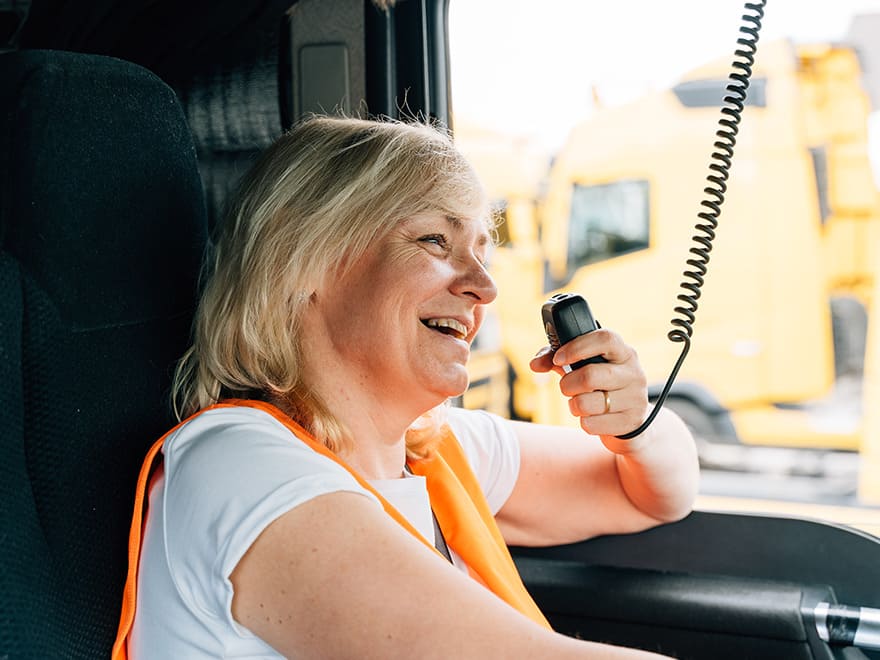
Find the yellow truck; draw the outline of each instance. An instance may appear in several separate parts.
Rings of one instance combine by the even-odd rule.
[[[709,443],[858,450],[864,435],[862,392],[867,324],[880,257],[880,205],[867,150],[868,98],[862,86],[858,54],[853,47],[838,44],[798,45],[782,40],[762,44],[753,72],[717,233],[694,325],[693,345],[667,401]],[[464,130],[456,138],[480,170],[503,213],[502,241],[490,265],[501,292],[496,304],[498,346],[510,365],[513,415],[549,423],[573,423],[553,376],[532,374],[527,364],[535,349],[545,343],[538,311],[542,301],[556,292],[575,291],[584,294],[602,325],[619,330],[638,351],[656,397],[681,349],[666,338],[682,283],[704,187],[731,61],[720,59],[692,71],[671,89],[652,93],[626,106],[599,109],[574,129],[548,169],[538,176],[523,177],[514,149],[504,158],[473,139],[479,132]]]

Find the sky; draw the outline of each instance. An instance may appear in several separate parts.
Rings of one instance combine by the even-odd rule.
[[[552,150],[562,142],[573,124],[587,115],[593,106],[593,89],[605,106],[623,103],[650,90],[668,88],[684,71],[721,56],[733,57],[745,2],[726,0],[679,0],[670,3],[650,0],[451,0],[449,20],[454,116],[511,133],[531,136]],[[768,0],[759,38],[763,40],[787,37],[796,42],[843,40],[854,14],[880,12],[880,0]]]

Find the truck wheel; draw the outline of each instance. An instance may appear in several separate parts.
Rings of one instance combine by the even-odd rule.
[[[699,406],[690,400],[670,397],[664,402],[664,407],[668,408],[678,414],[688,427],[698,442],[717,442],[718,438],[710,415]]]
[[[863,373],[867,331],[867,311],[860,301],[853,297],[831,297],[830,303],[832,322],[835,368],[835,376],[839,378],[845,376],[861,377]]]
[[[664,405],[679,415],[688,427],[694,437],[700,464],[703,469],[723,469],[729,458],[728,454],[732,451],[737,451],[732,443],[732,439],[718,432],[710,414],[697,404],[689,400],[680,398],[668,398]]]

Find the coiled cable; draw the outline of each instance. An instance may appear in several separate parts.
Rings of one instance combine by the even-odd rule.
[[[670,341],[682,344],[682,350],[650,414],[637,429],[617,437],[627,440],[643,432],[653,421],[666,399],[691,345],[695,315],[705,278],[716,229],[727,189],[727,182],[755,57],[766,0],[759,2],[746,2],[742,18],[743,24],[738,30],[744,35],[737,39],[737,47],[723,102],[710,163],[706,186],[703,191],[706,196],[700,203],[704,209],[697,214],[700,220],[695,226],[696,233],[692,236],[693,244],[689,250],[693,256],[685,262],[691,269],[682,272],[686,279],[679,285],[684,291],[676,297],[682,303],[673,309],[678,316],[670,320],[673,328],[667,335]]]

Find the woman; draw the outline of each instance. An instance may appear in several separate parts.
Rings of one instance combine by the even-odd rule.
[[[678,417],[662,413],[647,431],[628,442],[613,437],[636,428],[647,415],[646,381],[635,352],[614,333],[604,329],[573,340],[554,354],[542,349],[531,364],[540,373],[601,353],[609,361],[563,374],[559,385],[584,430],[537,426],[444,405],[466,389],[469,347],[497,290],[484,264],[491,245],[491,220],[485,196],[474,172],[445,135],[431,126],[337,118],[310,118],[279,139],[248,172],[216,243],[211,272],[197,314],[193,345],[179,364],[175,385],[176,410],[188,419],[162,439],[163,463],[153,476],[138,568],[133,630],[118,643],[134,658],[204,657],[405,658],[647,658],[652,654],[571,639],[551,631],[520,582],[504,545],[555,545],[602,534],[632,532],[681,518],[690,511],[699,477],[693,441]]]

